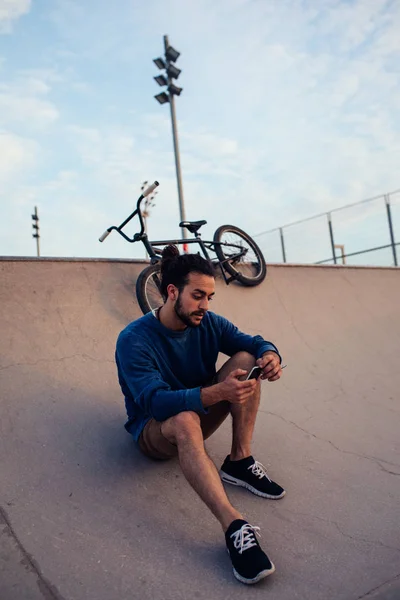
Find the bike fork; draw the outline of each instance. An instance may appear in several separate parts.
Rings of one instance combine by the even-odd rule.
[[[227,276],[224,269],[222,264],[220,263],[222,262],[218,262],[223,278],[226,284],[227,285],[228,285],[233,281],[234,281],[238,278],[238,274],[227,277]]]

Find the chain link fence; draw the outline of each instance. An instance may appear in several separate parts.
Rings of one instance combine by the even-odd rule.
[[[253,236],[262,250],[268,262],[363,265],[382,266],[398,266],[400,257],[399,241],[400,223],[400,189],[396,191],[352,204],[324,213],[257,234]]]

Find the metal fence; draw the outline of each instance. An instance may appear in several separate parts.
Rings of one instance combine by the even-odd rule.
[[[382,266],[398,266],[399,242],[395,232],[400,232],[400,189],[393,192],[342,207],[254,235],[268,262],[365,265]]]

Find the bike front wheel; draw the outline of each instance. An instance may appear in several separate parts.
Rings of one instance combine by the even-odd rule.
[[[160,290],[161,276],[160,263],[155,264],[147,267],[140,273],[136,283],[136,294],[139,305],[144,315],[145,314],[163,305],[164,301]]]
[[[260,249],[254,240],[242,230],[233,225],[223,225],[216,230],[214,235],[215,251],[224,269],[232,276],[243,285],[248,286],[252,286],[259,285],[265,278],[267,273],[267,269],[264,257]]]

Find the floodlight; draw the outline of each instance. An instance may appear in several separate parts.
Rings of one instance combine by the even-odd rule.
[[[168,87],[168,90],[170,93],[171,94],[179,96],[180,95],[183,88],[181,88],[171,83]]]
[[[155,81],[161,86],[165,86],[168,84],[167,80],[164,75],[159,75],[155,77],[154,76]]]
[[[172,47],[173,46],[168,46],[167,51],[166,49],[165,56],[168,61],[170,61],[175,62],[178,58],[180,56],[180,52],[179,52]]]
[[[155,58],[157,59],[153,59],[153,61],[159,69],[165,69],[166,67],[166,65],[163,59],[161,58]]]
[[[161,104],[167,103],[169,102],[169,98],[167,94],[164,92],[154,96],[157,101]]]
[[[181,70],[177,68],[174,64],[169,64],[169,65],[167,69],[167,73],[170,78],[175,78],[176,80],[179,76],[181,72]]]

